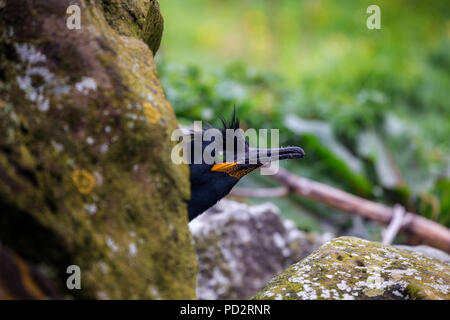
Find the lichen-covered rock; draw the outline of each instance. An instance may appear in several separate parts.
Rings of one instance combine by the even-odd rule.
[[[378,299],[450,299],[450,264],[431,258],[419,253],[403,250],[393,247],[352,237],[340,237],[325,244],[303,260],[293,265],[269,282],[253,299]]]
[[[195,241],[199,267],[197,287],[197,294],[199,299],[245,299],[254,294],[275,275],[294,262],[308,255],[316,247],[326,241],[321,236],[300,232],[291,221],[283,221],[280,216],[278,208],[270,203],[252,206],[224,199],[212,208],[192,221],[189,225]]]
[[[82,298],[195,298],[196,261],[195,253],[187,223],[186,201],[189,197],[188,166],[175,166],[170,159],[171,150],[170,133],[178,126],[172,108],[165,98],[153,60],[152,52],[142,38],[153,30],[146,27],[146,21],[155,17],[146,15],[155,1],[137,1],[1,0],[0,8],[0,242],[26,260],[42,266],[63,292]],[[69,291],[65,286],[67,265],[79,265],[82,273],[82,289]],[[81,29],[69,30],[66,25],[67,8],[74,3],[81,7]],[[121,3],[112,10],[113,3]],[[120,17],[120,24],[112,17]]]

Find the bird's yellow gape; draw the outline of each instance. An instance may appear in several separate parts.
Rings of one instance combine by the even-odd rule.
[[[211,169],[211,171],[222,172],[226,173],[227,174],[232,177],[239,179],[254,170],[255,168],[248,167],[246,168],[239,168],[239,166],[237,162],[233,162],[235,163],[225,163],[215,164]]]

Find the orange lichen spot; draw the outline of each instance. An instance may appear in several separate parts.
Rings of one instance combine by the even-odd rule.
[[[96,183],[96,178],[89,172],[85,170],[74,170],[72,174],[72,179],[76,187],[80,193],[85,194],[89,194],[93,189]]]
[[[147,102],[143,104],[143,106],[144,112],[146,116],[150,123],[155,124],[158,122],[161,117],[161,114],[157,108],[155,107],[150,103]]]

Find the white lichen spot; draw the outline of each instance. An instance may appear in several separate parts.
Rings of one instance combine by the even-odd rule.
[[[137,253],[137,247],[135,243],[130,243],[129,246],[129,252],[131,256],[135,256]]]
[[[133,113],[128,113],[127,112],[126,117],[133,120],[137,120],[138,119],[138,115],[137,115]]]
[[[302,283],[304,279],[303,277],[290,277],[288,280],[289,282],[294,283]]]
[[[405,272],[406,275],[409,276],[410,276],[418,272],[416,269],[410,268],[412,269],[407,269]]]
[[[49,100],[50,99],[46,98],[40,103],[38,103],[37,107],[39,111],[43,112],[47,112],[48,111],[50,107]]]
[[[312,267],[310,265],[306,265],[302,267],[302,271],[305,272],[311,271]],[[309,276],[308,274],[307,276]]]
[[[97,208],[96,204],[85,204],[84,206],[87,211],[92,215],[93,215],[97,212]]]
[[[349,294],[345,293],[344,292],[342,299],[345,300],[355,300],[355,297]]]
[[[347,292],[351,291],[351,288],[347,285],[346,281],[343,280],[342,279],[340,283],[337,283],[337,288],[342,291],[347,291]]]
[[[109,268],[108,268],[107,264],[106,264],[103,262],[99,262],[98,265],[99,266],[101,271],[102,271],[102,273],[106,274],[108,272]]]
[[[310,285],[304,284],[303,286],[303,290],[298,292],[297,291],[297,296],[303,300],[313,300],[317,299],[317,294],[314,288],[313,289]]]
[[[107,245],[112,251],[117,252],[119,249],[118,245],[109,237],[106,238],[106,243]]]
[[[35,103],[39,111],[46,112],[50,109],[50,100],[47,94],[55,94],[58,96],[69,92],[70,88],[66,85],[57,80],[56,76],[45,67],[41,65],[46,62],[46,57],[36,49],[33,45],[27,44],[19,44],[15,43],[15,48],[23,64],[21,68],[25,70],[23,74],[16,77],[16,81],[20,89],[25,93],[25,97],[32,102]],[[37,66],[36,64],[41,64]]]
[[[370,297],[371,297],[383,294],[384,292],[385,284],[384,286],[383,279],[378,275],[371,275],[373,276],[369,276],[363,285],[367,288],[363,290],[364,294]],[[360,282],[356,283],[360,285]]]
[[[321,297],[325,299],[329,299],[331,296],[330,291],[327,289],[322,289]]]
[[[154,296],[152,297],[156,297],[154,298],[158,300],[160,299],[158,290],[156,288],[152,287],[150,287],[149,289],[150,293]]]
[[[391,293],[395,295],[403,298],[404,296],[397,290],[395,290]]]
[[[90,77],[82,77],[82,80],[80,81],[75,84],[75,88],[80,92],[84,94],[86,94],[91,90],[95,91],[97,89],[97,85],[96,80]]]
[[[271,297],[275,295],[275,293],[268,291],[266,291],[263,295],[263,297]]]
[[[439,292],[444,294],[448,294],[450,291],[450,285],[446,284],[444,284],[441,282],[439,283],[424,283],[424,285],[434,289]]]
[[[57,141],[52,140],[51,143],[54,148],[57,152],[60,152],[64,150],[64,145],[61,144],[56,142]]]
[[[379,261],[383,261],[384,259],[372,253],[371,254],[371,258],[372,258]]]
[[[101,153],[105,153],[108,152],[109,148],[109,145],[106,143],[102,144],[100,147],[100,151]]]
[[[152,105],[155,105],[156,103],[155,98],[154,100],[153,94],[152,96],[149,92],[147,95],[147,99],[151,102]]]
[[[109,297],[107,293],[103,291],[100,291],[96,292],[97,299],[100,300],[109,300]]]
[[[14,45],[17,53],[18,53],[22,62],[26,62],[30,64],[35,64],[39,62],[44,62],[46,61],[46,57],[41,53],[35,49],[32,45],[26,43],[22,44],[15,43]]]
[[[285,247],[286,244],[284,238],[280,235],[281,234],[277,232],[273,234],[273,240],[276,247],[281,248]]]

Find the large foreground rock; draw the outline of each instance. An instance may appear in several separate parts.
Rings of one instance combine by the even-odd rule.
[[[178,125],[171,107],[165,98],[156,70],[151,49],[156,52],[161,37],[162,23],[156,1],[140,0],[133,1],[3,0],[0,5],[0,243],[25,260],[39,267],[44,274],[55,282],[61,292],[83,298],[195,298],[196,260],[188,225],[185,201],[189,198],[188,167],[174,165],[170,159],[171,149],[170,134]],[[81,290],[68,291],[66,287],[66,268],[73,263],[81,268]],[[81,11],[81,29],[68,30],[66,9],[72,4],[79,4]]]
[[[255,295],[253,299],[401,299],[450,299],[450,264],[431,258],[420,253],[404,250],[352,237],[343,237],[332,240],[315,251],[305,259],[293,265],[269,282],[259,293]]]
[[[211,209],[192,221],[189,225],[194,237],[199,267],[197,287],[197,294],[199,299],[245,299],[254,294],[274,276],[296,261],[306,256],[325,241],[323,237],[313,234],[306,234],[298,230],[291,221],[283,221],[276,206],[270,203],[252,206],[224,199]]]

